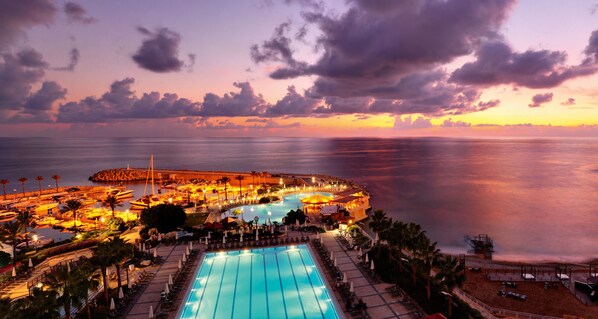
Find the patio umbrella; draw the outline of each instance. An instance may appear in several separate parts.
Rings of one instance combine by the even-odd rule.
[[[119,299],[123,299],[124,298],[124,294],[122,288],[123,287],[120,287],[118,293],[118,297]]]
[[[167,296],[170,292],[168,283],[165,283],[165,289],[164,291],[166,295],[167,293]]]
[[[226,242],[226,237],[223,237],[222,239],[222,243],[225,244]]]
[[[239,241],[240,242],[242,243],[243,241],[243,233],[241,233]]]
[[[186,247],[186,249],[185,253],[188,255],[190,255],[190,251],[188,247]]]
[[[168,283],[169,285],[173,285],[173,283],[172,274],[169,274]]]
[[[208,241],[209,237],[205,237],[205,244],[208,245]]]
[[[334,261],[334,266],[337,267],[337,259],[335,256]]]
[[[350,283],[350,287],[349,291],[350,293],[354,293],[354,284],[352,280]]]
[[[157,248],[154,248],[153,255],[154,258],[157,258],[158,256],[157,252]]]
[[[361,247],[360,246],[358,252],[360,257],[361,255],[362,257],[363,253]]]
[[[13,267],[12,272],[12,276],[13,278],[17,276],[16,269],[17,268]]]
[[[149,310],[149,314],[148,318],[150,319],[153,319],[154,317],[153,307],[151,304]]]
[[[193,250],[193,245],[191,241],[189,243],[189,249],[192,250]]]
[[[365,257],[365,262],[368,263],[369,261],[368,255],[366,252]]]
[[[139,242],[139,250],[142,251],[142,242]]]
[[[67,262],[67,272],[70,273],[71,271],[70,262]]]
[[[142,251],[145,251],[146,249],[145,243],[142,243]]]
[[[133,283],[133,282],[131,279],[128,283],[128,288],[131,289],[132,289]]]
[[[330,253],[330,259],[333,259],[334,257],[334,255],[332,251]]]
[[[182,263],[180,259],[178,261],[178,268],[181,269],[182,269]]]
[[[30,268],[34,267],[33,266],[32,258],[29,258],[28,267]]]
[[[257,241],[259,241],[259,233],[257,229],[256,228],[255,239]]]
[[[162,239],[162,236],[159,232],[157,239],[159,241],[163,240]]]
[[[110,308],[108,308],[112,311],[114,311],[116,309],[115,305],[114,298],[111,298],[110,304]]]
[[[187,254],[183,253],[182,260],[184,262],[188,261],[187,260],[186,255]]]
[[[373,259],[371,262],[370,269],[372,272],[375,268]]]
[[[344,271],[343,273],[343,277],[342,282],[346,284],[348,281],[347,275]]]

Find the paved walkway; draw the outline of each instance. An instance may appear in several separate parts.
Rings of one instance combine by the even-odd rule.
[[[162,245],[157,248],[158,255],[165,259],[164,261],[160,266],[148,271],[155,274],[150,283],[146,286],[145,290],[140,293],[141,295],[129,312],[125,317],[128,319],[146,319],[148,318],[150,306],[153,306],[154,314],[161,299],[161,293],[165,288],[165,286],[168,281],[169,273],[174,277],[174,276],[178,269],[178,261],[182,258],[187,246],[186,244],[181,244],[174,246],[166,246]]]
[[[387,292],[385,288],[393,286],[392,284],[383,283],[375,284],[366,276],[362,272],[359,265],[360,259],[357,251],[351,250],[346,250],[334,237],[337,231],[329,231],[322,235],[322,244],[330,251],[332,251],[337,260],[338,269],[347,274],[348,281],[354,283],[354,292],[357,298],[361,298],[368,306],[367,311],[368,315],[372,318],[380,319],[387,318],[409,318],[410,310]],[[336,283],[332,282],[329,284],[333,285]]]

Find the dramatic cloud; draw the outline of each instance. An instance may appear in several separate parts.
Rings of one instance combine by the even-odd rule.
[[[464,65],[453,72],[449,80],[456,83],[473,85],[490,86],[502,84],[513,84],[530,88],[550,88],[555,87],[572,78],[594,74],[598,69],[595,64],[584,63],[578,66],[565,66],[566,52],[544,50],[536,51],[531,50],[521,53],[514,52],[506,43],[499,41],[491,41],[483,44],[476,52],[476,61]],[[593,53],[592,49],[588,46],[586,54]]]
[[[402,119],[399,115],[395,117],[394,129],[421,129],[434,127],[430,120],[422,117],[421,116],[414,120],[413,121],[411,116],[407,116]]]
[[[45,70],[47,66],[40,53],[32,49],[27,49],[17,53],[16,55],[6,53],[1,55],[3,62],[0,62],[0,109],[5,109],[17,110],[21,108],[30,94],[33,85],[41,81],[45,74]]]
[[[71,2],[66,2],[63,8],[69,22],[76,22],[84,24],[89,24],[97,22],[97,19],[87,16],[87,13],[84,7],[77,3]]]
[[[211,93],[206,94],[202,105],[201,116],[256,116],[263,113],[269,105],[264,99],[261,94],[256,94],[251,86],[248,82],[243,82],[241,83],[234,83],[234,86],[240,89],[239,93],[234,92],[226,93],[221,97],[215,94]]]
[[[447,84],[448,75],[438,67],[461,56],[471,54],[482,42],[499,37],[498,32],[515,0],[502,0],[482,1],[460,0],[436,1],[432,0],[402,1],[354,1],[348,1],[349,9],[343,14],[326,14],[322,11],[315,10],[303,13],[306,22],[317,27],[322,32],[314,49],[322,53],[318,60],[312,64],[297,60],[293,54],[290,24],[286,22],[277,27],[270,39],[251,48],[251,57],[255,63],[272,62],[282,64],[269,75],[275,79],[284,79],[307,75],[318,75],[307,95],[313,98],[324,98],[333,97],[375,99],[371,110],[375,112],[408,113],[446,113],[454,114],[479,110],[474,103],[479,94],[476,89],[456,84]],[[362,104],[351,106],[356,110],[361,111],[370,107]],[[348,108],[336,108],[342,113]]]
[[[177,94],[165,93],[163,96],[156,92],[147,93],[143,94],[141,98],[136,97],[131,87],[134,83],[134,79],[130,78],[125,79],[112,83],[110,91],[106,93],[100,98],[88,97],[77,102],[70,102],[60,106],[57,118],[57,122],[78,123],[83,123],[106,122],[111,120],[130,119],[171,118],[189,116],[196,116],[200,115],[200,108],[199,104],[183,98],[178,98]]]
[[[162,73],[180,71],[185,64],[183,60],[179,59],[179,48],[181,37],[179,34],[166,28],[160,28],[153,32],[141,27],[137,27],[138,31],[142,34],[147,37],[142,43],[136,54],[131,58],[136,62],[139,67],[146,69],[150,71]],[[190,55],[191,65],[195,60],[195,55]]]
[[[80,57],[80,53],[78,49],[76,48],[72,48],[69,55],[70,56],[70,60],[67,66],[63,67],[55,68],[53,69],[60,71],[66,71],[73,72],[75,68],[78,63]]]
[[[568,98],[567,100],[561,103],[561,105],[567,106],[571,106],[576,104],[576,100],[573,98]]]
[[[274,105],[267,110],[266,114],[273,116],[284,116],[288,115],[297,116],[305,116],[310,114],[314,109],[322,104],[322,99],[313,99],[300,94],[296,90],[295,86],[289,86],[287,89],[287,94],[280,100]]]
[[[543,104],[550,102],[553,98],[553,93],[543,93],[541,94],[537,94],[532,97],[532,103],[527,106],[531,107],[539,107]]]
[[[454,121],[450,118],[449,118],[442,123],[441,127],[449,128],[452,127],[470,127],[471,125],[471,124],[466,122],[460,121]]]
[[[593,31],[590,37],[589,42],[584,52],[588,58],[585,62],[588,63],[598,63],[598,30],[594,30],[596,31]]]
[[[17,1],[7,0],[0,0],[0,52],[4,50],[18,38],[25,35],[25,29],[38,25],[47,25],[53,22],[57,10],[52,0],[21,0]]]

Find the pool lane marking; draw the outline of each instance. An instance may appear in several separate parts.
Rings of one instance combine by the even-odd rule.
[[[222,283],[224,278],[227,262],[228,262],[229,258],[227,257],[224,262],[224,265],[222,270],[222,274],[220,280],[219,288],[218,289],[218,293],[216,297],[216,302],[213,313],[212,318],[215,318],[217,311],[219,303],[219,298],[222,287]]]
[[[303,257],[302,251],[308,251],[306,250],[307,248],[304,249],[300,249],[299,252],[299,256],[302,262],[307,278],[309,281],[312,288],[311,291],[313,294],[317,303],[323,318],[325,318],[325,315],[321,307],[320,303],[320,299],[316,294],[314,288],[314,284],[312,281]],[[313,268],[312,271],[314,271]],[[324,290],[326,290],[325,287]]]
[[[287,310],[285,294],[284,295],[284,290],[281,279],[280,269],[280,265],[278,261],[278,253],[274,254],[276,259],[277,265],[278,279],[280,286],[282,297],[283,304],[285,312],[285,318],[289,319],[288,318],[288,314]]]
[[[237,265],[237,269],[235,279],[235,291],[233,295],[232,309],[231,318],[234,318],[235,307],[235,303],[238,285],[238,280],[239,270],[241,262],[241,254],[237,255],[238,260]]]
[[[212,263],[210,263],[209,268],[209,270],[206,278],[206,282],[204,286],[202,291],[201,296],[198,302],[198,306],[194,316],[193,317],[193,318],[197,318],[199,314],[200,306],[201,308],[201,303],[205,294],[205,290],[207,289],[209,279],[211,275],[211,273],[213,269],[213,256],[212,258]],[[201,272],[201,266],[198,275],[198,277]],[[206,259],[204,257],[204,264],[206,261]],[[201,279],[199,282],[200,282],[201,285]],[[205,264],[206,266],[207,264],[207,263]]]
[[[253,260],[254,254],[251,254],[250,258],[250,263],[249,267],[250,277],[249,297],[249,318],[251,318],[252,312],[252,301],[253,281]],[[252,250],[251,250],[252,252],[254,251]]]
[[[261,254],[264,267],[263,266],[264,278],[264,282],[266,296],[265,294],[266,303],[267,317],[268,318],[270,318],[269,310],[268,285],[266,269],[266,265],[265,250],[263,255],[262,253],[262,256]]]
[[[302,308],[303,318],[306,318],[305,308],[304,308],[301,296],[299,290],[296,277],[295,274],[292,261],[291,261],[289,252],[287,250],[286,252],[287,258],[288,258],[292,274],[293,274],[293,279],[295,283],[295,289],[297,292],[298,298],[300,302],[301,308]]]

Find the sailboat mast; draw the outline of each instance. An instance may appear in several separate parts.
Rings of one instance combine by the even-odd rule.
[[[152,153],[150,160],[151,171],[152,195],[155,195],[154,184],[154,164],[153,155]]]

